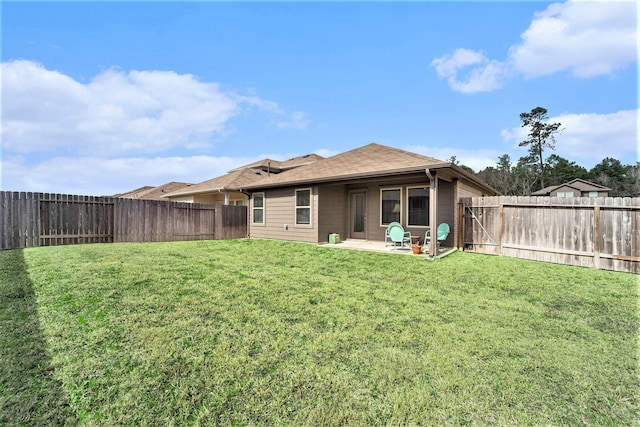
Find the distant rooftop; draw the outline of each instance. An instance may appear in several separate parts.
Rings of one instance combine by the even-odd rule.
[[[192,185],[193,184],[178,182],[170,182],[159,186],[146,186],[124,193],[114,195],[113,197],[134,199],[157,200],[163,200],[164,195],[181,189]]]
[[[316,154],[306,154],[308,155],[298,156],[284,161],[280,161],[266,158],[250,164],[239,167],[229,171],[230,173],[241,169],[252,168],[258,168],[269,172],[278,173],[286,170],[316,162],[321,159],[323,159],[323,157]]]

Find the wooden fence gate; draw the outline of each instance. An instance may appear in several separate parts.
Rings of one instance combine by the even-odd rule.
[[[184,240],[227,239],[247,237],[247,208],[242,206],[228,206],[178,202],[37,193],[0,192],[0,249],[8,249],[41,246],[93,243],[130,242],[154,242]]]
[[[635,273],[640,273],[640,198],[568,198],[498,196],[466,198],[460,199],[463,216],[461,235],[464,249],[468,251],[521,258],[555,263]]]

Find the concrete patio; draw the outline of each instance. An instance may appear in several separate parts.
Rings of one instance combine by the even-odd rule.
[[[391,246],[387,246],[384,241],[376,241],[352,239],[348,239],[336,244],[329,243],[320,245],[323,247],[366,251],[377,252],[383,252],[393,254],[417,256],[427,259],[434,259],[427,253],[413,254],[412,249],[407,246],[395,248]],[[440,248],[437,258],[442,258],[456,251],[456,248]]]

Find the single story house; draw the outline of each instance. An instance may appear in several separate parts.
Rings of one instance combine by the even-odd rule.
[[[265,178],[241,188],[250,196],[249,211],[249,237],[289,240],[316,243],[327,243],[331,233],[339,233],[342,239],[359,239],[384,241],[388,223],[398,221],[413,235],[419,235],[423,241],[426,230],[444,222],[449,224],[452,231],[443,245],[458,246],[460,215],[457,201],[462,197],[499,195],[497,191],[476,176],[452,163],[390,147],[374,143]]]
[[[607,197],[610,190],[610,188],[581,179],[576,179],[563,184],[546,187],[531,194],[533,196],[547,196],[563,198],[576,197]]]
[[[226,174],[203,182],[198,184],[189,186],[165,195],[165,200],[212,204],[239,205],[247,205],[248,196],[239,190],[244,187],[260,180],[302,166],[310,164],[323,158],[313,153],[308,155],[300,156],[284,161],[265,159],[231,170]]]

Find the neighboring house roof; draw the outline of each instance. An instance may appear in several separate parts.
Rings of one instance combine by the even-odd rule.
[[[569,187],[577,190],[581,192],[581,193],[595,191],[602,192],[609,191],[612,189],[592,182],[577,178],[569,182],[557,185],[549,186],[535,192],[531,193],[532,196],[545,196],[550,194],[557,189],[564,187]]]
[[[133,195],[137,194],[142,193],[155,188],[154,186],[145,186],[132,190],[126,193],[122,193],[116,194],[112,197],[124,197],[128,195],[130,196]]]
[[[553,186],[548,186],[542,189],[535,192],[531,193],[532,196],[543,196],[548,195],[557,188],[560,186],[556,185],[551,185]]]
[[[164,197],[169,197],[209,193],[217,191],[230,190],[237,190],[258,180],[262,179],[268,175],[268,173],[258,168],[244,168],[237,169],[226,174],[180,190],[168,194]]]
[[[233,172],[241,169],[252,168],[257,168],[270,171],[270,172],[277,173],[293,168],[313,163],[324,158],[316,154],[308,154],[306,155],[300,156],[284,161],[280,161],[266,158],[250,164],[239,167],[228,172]]]
[[[257,181],[265,178],[273,174],[277,174],[281,172],[316,162],[324,157],[314,154],[300,156],[284,161],[280,161],[269,159],[264,159],[232,170],[226,174],[170,193],[165,195],[165,197],[171,197],[192,195],[199,194],[205,194],[217,191],[237,191]]]
[[[138,199],[153,200],[163,200],[164,195],[192,185],[193,184],[178,182],[171,182],[158,186],[146,186],[124,193],[114,195],[113,197]]]
[[[497,191],[472,174],[457,166],[434,158],[374,143],[327,158],[321,159],[314,163],[277,174],[258,181],[243,188],[246,189],[254,189],[336,181],[419,172],[447,168],[454,171],[458,175],[464,176],[492,193],[498,194]]]

